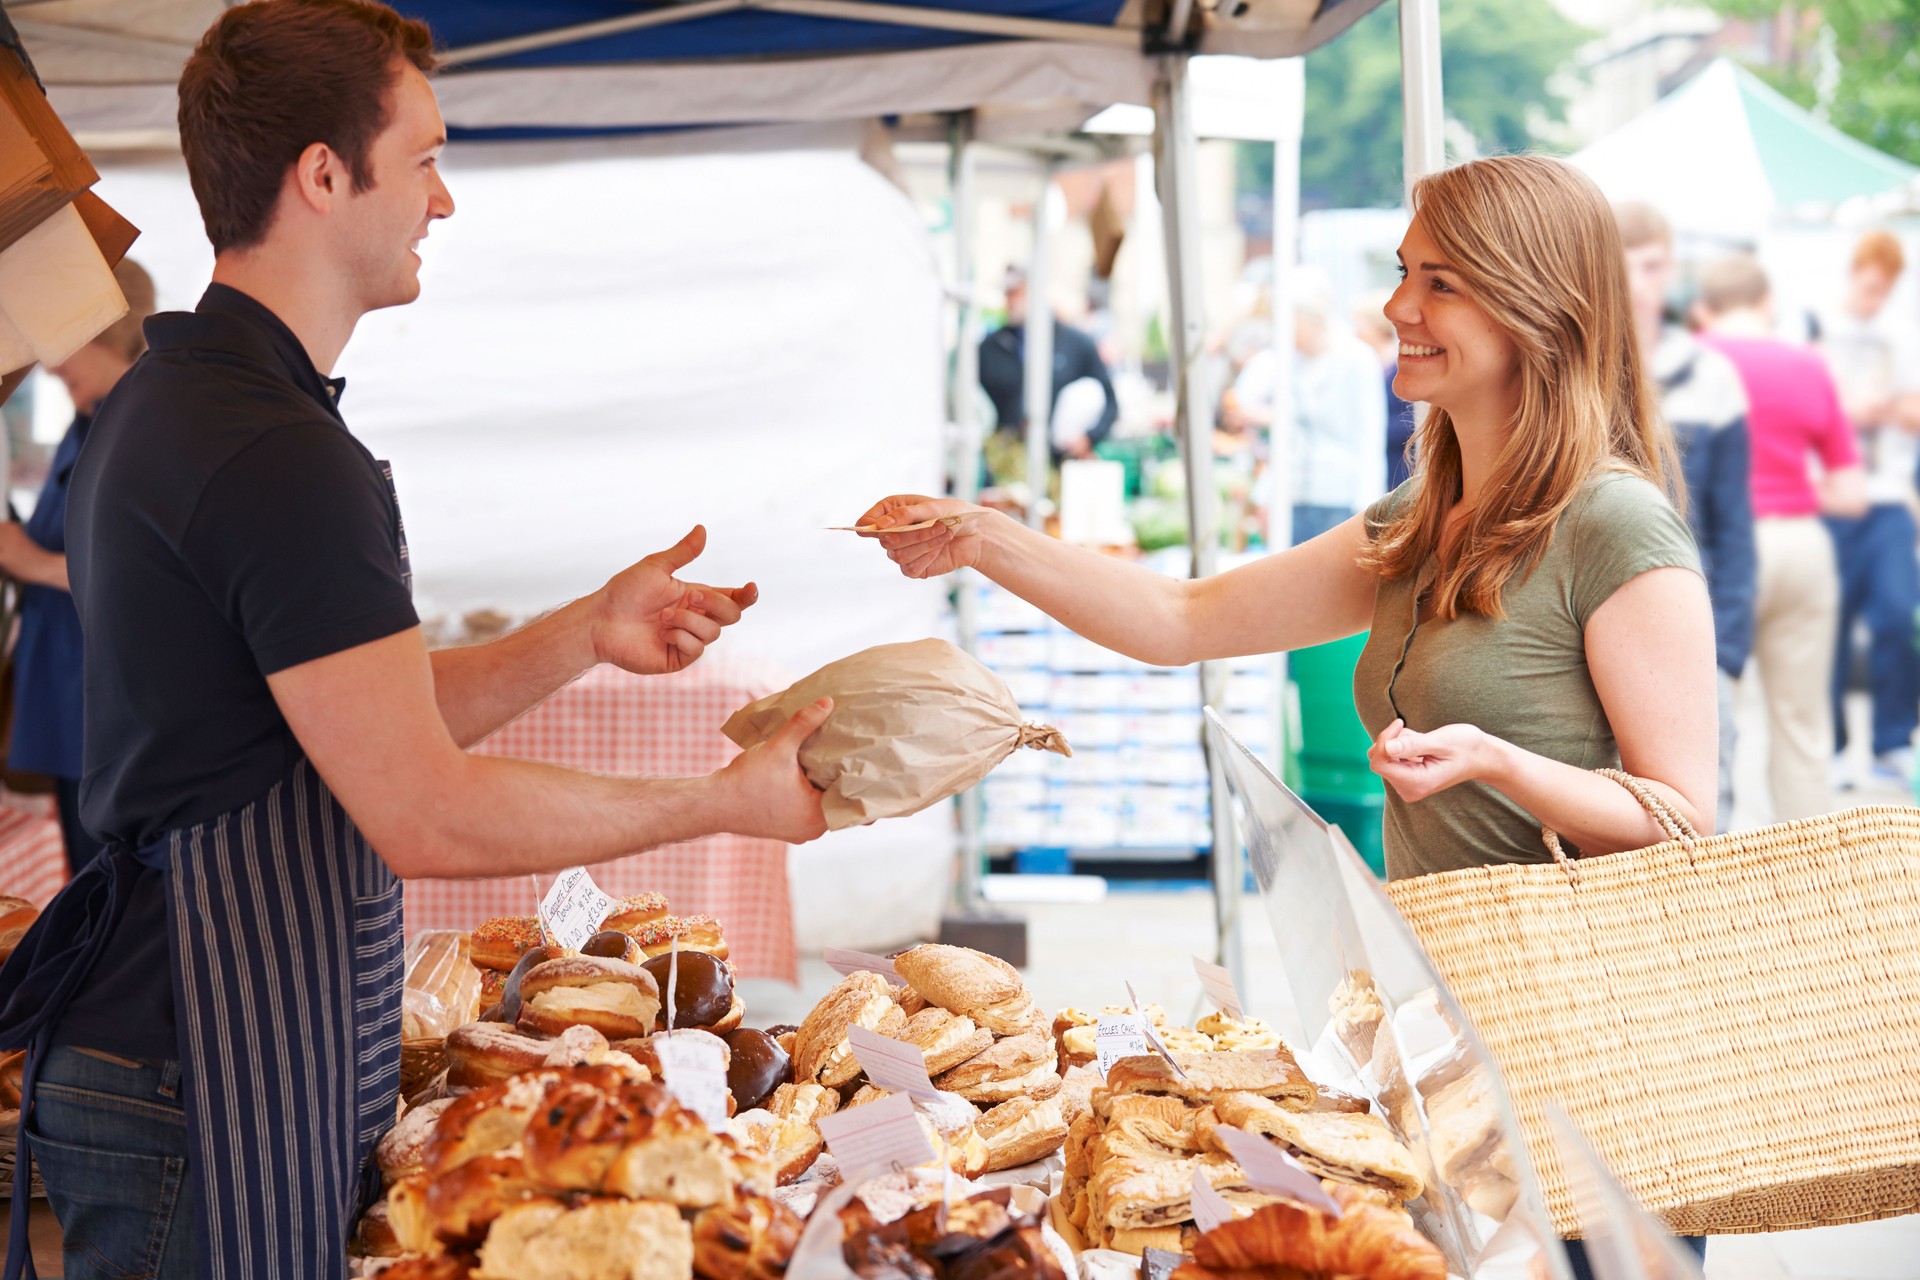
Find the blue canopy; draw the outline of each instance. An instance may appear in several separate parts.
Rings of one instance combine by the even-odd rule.
[[[546,136],[629,132],[726,124],[898,117],[976,110],[976,136],[1075,128],[1095,112],[1118,102],[1147,103],[1159,56],[1167,51],[1278,57],[1298,55],[1338,35],[1382,0],[1225,0],[1206,10],[1184,0],[700,0],[648,4],[629,0],[398,0],[395,7],[430,24],[448,63],[438,86],[449,125],[464,136]],[[62,0],[61,4],[14,10],[15,21],[63,118],[77,131],[134,144],[171,138],[177,71],[222,0]],[[1170,38],[1168,23],[1180,22],[1184,36]]]

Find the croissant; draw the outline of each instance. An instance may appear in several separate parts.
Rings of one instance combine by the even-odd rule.
[[[1344,1211],[1339,1219],[1288,1201],[1263,1207],[1248,1218],[1226,1223],[1202,1235],[1194,1250],[1195,1261],[1213,1272],[1290,1266],[1314,1274],[1329,1274],[1361,1280],[1447,1280],[1444,1255],[1402,1215],[1379,1207],[1337,1185],[1328,1189]]]

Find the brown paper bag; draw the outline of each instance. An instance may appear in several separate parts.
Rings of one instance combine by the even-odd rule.
[[[784,691],[740,709],[722,727],[727,737],[745,749],[775,734],[794,714],[825,695],[836,703],[826,723],[802,747],[799,760],[809,779],[826,793],[823,805],[829,828],[838,829],[918,812],[975,785],[1020,746],[1071,756],[1066,740],[1053,728],[1026,724],[1005,682],[978,661],[943,640],[925,640],[874,647],[827,665]]]

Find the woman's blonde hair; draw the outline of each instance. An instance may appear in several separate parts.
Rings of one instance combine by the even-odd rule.
[[[1442,542],[1448,513],[1462,495],[1462,454],[1449,414],[1435,406],[1415,432],[1417,464],[1410,494],[1373,540],[1361,562],[1389,579],[1412,575],[1433,555],[1441,557],[1431,599],[1437,616],[1450,619],[1466,612],[1500,619],[1502,590],[1517,574],[1524,577],[1549,544],[1557,521],[1589,479],[1605,469],[1627,470],[1673,492],[1670,478],[1677,474],[1673,446],[1643,371],[1629,300],[1622,242],[1611,208],[1591,180],[1565,163],[1533,155],[1479,159],[1422,179],[1413,192],[1415,215],[1469,295],[1519,349],[1519,409],[1478,501],[1456,539]]]

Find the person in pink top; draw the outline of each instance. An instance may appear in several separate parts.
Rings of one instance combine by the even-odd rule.
[[[1757,572],[1754,650],[1769,716],[1769,784],[1778,821],[1827,813],[1833,805],[1829,769],[1834,740],[1830,693],[1839,602],[1839,581],[1832,539],[1820,516],[1858,516],[1867,508],[1866,474],[1832,375],[1817,352],[1775,339],[1770,286],[1765,272],[1751,255],[1739,254],[1713,262],[1702,272],[1697,310],[1704,342],[1729,358],[1740,375],[1748,397]]]

